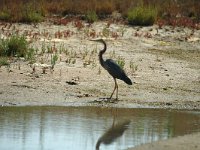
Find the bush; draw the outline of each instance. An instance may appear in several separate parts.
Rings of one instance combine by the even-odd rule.
[[[138,7],[134,8],[128,11],[128,20],[129,24],[134,25],[146,26],[153,25],[156,20],[157,16],[157,9],[152,7]]]
[[[28,46],[28,42],[26,41],[24,36],[21,36],[16,35],[12,36],[8,39],[0,39],[0,56],[11,56],[24,57],[26,56],[29,49]]]
[[[40,22],[44,19],[43,18],[41,14],[38,10],[34,10],[34,6],[31,5],[33,4],[28,4],[23,7],[21,22],[33,23],[31,22],[36,23]]]
[[[9,65],[8,58],[6,57],[0,57],[0,67],[3,66],[8,66]]]
[[[23,15],[21,22],[22,20],[22,22],[33,23],[31,22],[36,23],[40,22],[44,19],[43,18],[39,13],[32,11],[29,12],[24,14]]]
[[[87,23],[92,23],[98,20],[98,17],[95,11],[88,11],[85,17],[85,19],[89,22]]]
[[[0,12],[0,20],[6,21],[10,20],[11,17],[9,12],[7,11],[4,11]]]

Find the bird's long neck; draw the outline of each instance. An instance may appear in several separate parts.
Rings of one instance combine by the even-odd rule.
[[[101,143],[101,140],[99,139],[96,144],[96,150],[100,150],[99,149]]]
[[[101,65],[104,66],[104,63],[103,56],[102,56],[105,52],[107,48],[107,46],[105,42],[103,40],[102,42],[104,46],[104,47],[99,53],[99,60]]]

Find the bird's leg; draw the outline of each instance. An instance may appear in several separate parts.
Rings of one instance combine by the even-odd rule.
[[[116,80],[115,78],[116,90],[116,100],[118,100],[118,85],[116,81]]]
[[[114,77],[115,85],[114,89],[109,99],[111,99],[114,93],[114,91],[115,91],[117,86],[116,79]]]

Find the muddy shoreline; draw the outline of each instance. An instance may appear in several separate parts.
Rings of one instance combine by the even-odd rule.
[[[4,38],[15,29],[21,34],[26,36],[27,40],[32,40],[31,45],[36,48],[41,49],[43,43],[44,44],[57,47],[57,50],[62,45],[69,53],[63,52],[59,53],[59,60],[57,61],[53,71],[47,67],[44,72],[42,64],[51,65],[49,54],[37,55],[35,71],[33,73],[33,66],[22,59],[11,62],[11,66],[0,66],[0,106],[85,106],[113,107],[134,108],[150,108],[173,109],[181,109],[200,110],[200,31],[186,28],[172,28],[167,26],[160,29],[156,26],[140,28],[113,24],[108,28],[106,22],[97,22],[88,28],[85,24],[85,29],[79,30],[72,23],[66,26],[58,26],[46,21],[36,26],[23,24],[14,24],[8,28],[8,26],[0,33],[2,38]],[[102,69],[98,62],[98,50],[102,48],[102,45],[91,43],[88,39],[93,38],[86,34],[96,32],[95,38],[102,38],[102,34],[105,29],[110,32],[107,38],[104,37],[108,45],[108,49],[104,58],[108,58],[112,57],[116,60],[119,56],[125,58],[125,69],[128,75],[133,80],[133,85],[129,86],[118,80],[119,88],[119,101],[106,102],[104,98],[109,97],[113,89],[114,84],[113,80],[106,71]],[[192,135],[188,135],[167,140],[148,144],[136,148],[136,149],[143,150],[151,148],[164,149],[199,149],[199,133]],[[70,31],[73,35],[66,37],[54,37],[58,31]],[[120,36],[114,40],[111,33],[116,33]],[[76,63],[68,63],[69,59],[73,59]],[[133,65],[131,69],[130,65],[131,61]],[[0,28],[6,25],[1,24]],[[37,34],[37,38],[32,36]],[[186,141],[184,145],[181,141]],[[183,146],[176,147],[181,144]],[[46,37],[47,33],[50,36]]]
[[[172,139],[158,141],[151,143],[145,144],[128,149],[129,150],[169,150],[167,149],[174,150],[190,150],[190,149],[194,150],[198,150],[200,147],[200,142],[196,139],[199,139],[200,137],[200,133],[196,133],[194,134],[187,135],[183,136],[181,136],[174,138],[170,138]]]
[[[45,22],[35,25],[19,24],[5,25],[5,23],[1,23],[0,28],[3,28],[0,33],[1,38],[7,38],[9,34],[17,32],[22,35],[26,36],[27,40],[31,41],[32,47],[41,49],[43,44],[56,47],[58,49],[63,45],[65,52],[59,53],[59,61],[57,61],[53,71],[47,68],[44,73],[42,64],[50,65],[50,58],[48,53],[41,55],[37,54],[35,71],[33,73],[33,66],[23,59],[16,61],[12,61],[9,67],[5,66],[0,66],[0,105],[3,106],[66,106],[89,106],[112,107],[135,108],[181,109],[200,110],[200,31],[181,27],[174,28],[167,26],[159,30],[157,26],[147,27],[133,27],[117,24],[111,24],[108,28],[106,22],[98,22],[88,27],[85,22],[83,30],[75,27],[73,22],[65,26],[57,26],[50,22]],[[125,58],[125,70],[134,83],[131,87],[118,80],[119,88],[119,101],[114,101],[108,102],[103,99],[109,96],[113,89],[114,84],[113,80],[106,71],[102,69],[98,62],[98,50],[102,48],[102,45],[92,43],[88,39],[93,38],[105,38],[108,45],[108,49],[104,58],[110,58],[111,56],[116,60],[119,56]],[[177,145],[182,141],[188,141],[179,149],[198,149],[199,145],[198,141],[199,133],[194,135],[189,135],[155,143],[148,144],[135,149],[143,150],[156,147],[159,149],[177,149]],[[63,33],[70,33],[66,36],[57,36],[58,32]],[[73,59],[76,63],[69,63],[69,59]],[[132,61],[133,66],[129,67]],[[95,49],[96,53],[92,53]]]
[[[3,106],[53,105],[62,106],[94,106],[117,107],[140,107],[161,108],[184,109],[200,109],[200,31],[181,27],[174,28],[167,26],[160,29],[156,26],[146,27],[134,27],[118,24],[112,24],[108,27],[106,22],[97,22],[88,27],[86,22],[82,30],[75,27],[73,22],[65,26],[59,26],[49,22],[44,22],[37,25],[19,24],[12,24],[9,26],[1,23],[1,38],[7,38],[12,33],[17,33],[25,36],[30,43],[32,47],[38,49],[36,59],[34,64],[30,64],[22,59],[14,61],[12,60],[10,66],[1,66],[0,71],[0,105]],[[101,100],[109,96],[113,89],[114,83],[112,77],[99,65],[98,58],[98,52],[103,46],[89,41],[92,38],[104,38],[108,45],[108,49],[104,57],[105,59],[112,58],[117,61],[121,57],[125,64],[124,69],[133,82],[133,86],[129,86],[118,80],[119,88],[119,102],[109,102]],[[47,51],[49,47],[53,48],[58,51],[59,60],[57,61],[53,71],[48,68],[51,64],[51,55],[47,52],[41,55],[40,51],[43,49]],[[70,35],[64,36],[65,31]],[[44,73],[44,65],[47,66]],[[35,65],[34,71],[32,66]]]

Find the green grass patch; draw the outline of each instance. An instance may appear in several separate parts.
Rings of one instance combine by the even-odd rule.
[[[128,21],[130,25],[135,25],[146,26],[153,25],[156,20],[157,16],[157,9],[153,7],[148,7],[138,6],[140,7],[133,8],[128,11]]]
[[[24,5],[22,12],[22,15],[21,22],[32,23],[37,23],[43,21],[43,18],[42,13],[41,15],[39,8],[38,10],[34,9],[34,5],[31,3],[29,4]]]
[[[6,39],[0,39],[0,56],[6,56],[10,57],[11,56],[16,57],[14,56],[19,57],[26,57],[28,50],[29,52],[29,47],[28,43],[25,38],[24,36],[12,35],[10,38]]]
[[[27,12],[23,14],[23,16],[21,20],[21,22],[32,23],[37,23],[43,21],[43,17],[38,13],[33,11],[29,12]]]
[[[120,56],[118,56],[117,60],[117,64],[123,69],[124,69],[125,63],[125,58],[124,58]]]
[[[9,65],[8,58],[6,57],[0,57],[0,67],[3,66],[8,66]]]
[[[98,17],[95,11],[88,11],[85,16],[85,20],[86,19],[88,23],[92,23],[98,20]]]
[[[1,11],[0,14],[0,20],[7,21],[9,21],[11,17],[9,12],[7,11]]]

